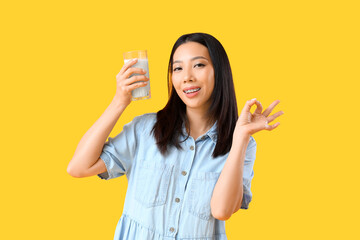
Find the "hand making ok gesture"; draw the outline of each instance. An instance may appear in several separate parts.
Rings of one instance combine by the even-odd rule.
[[[285,112],[281,111],[277,112],[270,116],[269,116],[275,107],[280,101],[278,100],[275,101],[267,108],[262,112],[263,108],[260,102],[254,98],[254,99],[247,101],[237,121],[236,129],[234,130],[244,132],[250,135],[262,130],[268,130],[270,131],[276,128],[281,123],[277,122],[272,125],[267,125]],[[257,107],[253,114],[250,111],[251,108],[256,103]]]

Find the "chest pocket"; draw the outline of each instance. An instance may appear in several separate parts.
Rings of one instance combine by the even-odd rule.
[[[192,214],[204,220],[208,220],[212,217],[210,204],[213,191],[217,181],[221,173],[213,172],[198,172],[192,180],[189,187],[189,203],[187,207],[188,211]]]
[[[134,185],[134,198],[145,207],[151,207],[158,206],[162,205],[166,203],[167,194],[170,182],[171,175],[173,166],[164,164],[156,163],[152,163],[141,161],[138,164],[136,175],[134,177],[135,184]]]

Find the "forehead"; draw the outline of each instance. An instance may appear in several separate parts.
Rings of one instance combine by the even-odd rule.
[[[210,58],[208,50],[205,46],[199,43],[195,42],[188,42],[179,46],[176,50],[173,57],[173,61],[183,61],[188,60],[196,56],[202,56],[206,58],[210,61]]]

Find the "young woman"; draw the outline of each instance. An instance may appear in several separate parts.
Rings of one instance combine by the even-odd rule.
[[[246,102],[239,117],[238,114],[231,69],[227,55],[220,42],[211,35],[203,33],[194,33],[181,36],[174,45],[170,56],[168,73],[169,99],[167,105],[157,113],[150,113],[135,117],[132,122],[125,125],[121,133],[105,142],[118,119],[131,101],[131,90],[146,85],[148,80],[144,75],[130,76],[135,73],[146,74],[141,69],[133,67],[135,60],[124,65],[117,76],[117,90],[112,102],[103,114],[82,138],[68,167],[68,173],[76,178],[97,175],[102,179],[111,179],[127,174],[128,185],[123,212],[115,231],[115,240],[189,239],[227,239],[225,231],[225,220],[241,208],[246,210],[252,198],[251,183],[256,152],[256,143],[252,135],[258,131],[275,129],[279,124],[267,125],[283,113],[282,111],[269,116],[279,101],[274,101],[264,112],[260,102],[255,99]],[[254,104],[258,107],[252,114],[250,110]]]

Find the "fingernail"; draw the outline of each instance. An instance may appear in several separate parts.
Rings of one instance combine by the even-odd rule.
[[[133,62],[137,60],[137,58],[135,58],[132,60]]]
[[[252,98],[254,99],[251,99],[251,101],[256,100],[256,98]]]

